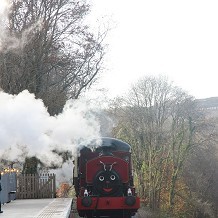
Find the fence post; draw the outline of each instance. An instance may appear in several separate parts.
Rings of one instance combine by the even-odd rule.
[[[1,170],[0,173],[0,213],[4,213],[3,212],[1,209],[1,193],[2,189],[1,182]]]

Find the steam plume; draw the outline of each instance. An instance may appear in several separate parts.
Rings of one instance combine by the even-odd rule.
[[[25,90],[17,95],[10,95],[0,91],[0,159],[14,160],[17,159],[21,161],[27,156],[37,156],[43,163],[50,164],[51,162],[60,163],[62,159],[51,151],[55,149],[60,151],[69,150],[74,154],[77,148],[81,143],[85,144],[90,142],[94,138],[98,138],[100,134],[100,126],[98,121],[92,113],[89,107],[85,101],[68,101],[65,106],[62,114],[54,117],[49,115],[41,99],[35,99],[34,95]]]

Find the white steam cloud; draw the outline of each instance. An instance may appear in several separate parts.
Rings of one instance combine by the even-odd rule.
[[[9,34],[8,29],[8,17],[12,6],[12,2],[9,0],[0,0],[0,50],[17,52],[18,51],[22,50],[23,48],[30,39],[34,36],[33,32],[35,31],[39,31],[43,26],[42,23],[43,25],[42,19],[40,19],[33,24],[27,28],[27,26],[22,32],[20,36],[19,37],[14,35]]]
[[[59,151],[70,150],[74,155],[79,145],[88,143],[95,138],[100,137],[100,126],[98,121],[91,111],[91,109],[85,101],[68,101],[65,106],[63,111],[60,115],[54,116],[49,115],[41,99],[35,99],[34,95],[25,90],[17,95],[10,95],[0,91],[0,159],[15,160],[23,161],[26,156],[37,156],[40,160],[48,165],[53,162],[58,164],[62,161],[60,157],[51,151],[55,149]]]

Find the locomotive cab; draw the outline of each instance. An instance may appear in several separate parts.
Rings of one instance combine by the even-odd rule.
[[[80,156],[75,160],[74,175],[74,183],[77,199],[77,209],[80,217],[119,217],[128,218],[135,214],[135,213],[139,207],[139,199],[136,195],[133,180],[131,158],[131,148],[129,144],[119,140],[111,138],[100,138],[100,144],[94,143],[88,146],[83,147],[80,151]]]

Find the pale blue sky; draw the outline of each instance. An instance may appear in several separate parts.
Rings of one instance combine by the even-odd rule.
[[[181,1],[173,0],[137,0],[133,1],[127,0],[92,0],[93,6],[91,15],[93,20],[97,18],[108,17],[117,25],[109,34],[107,40],[109,46],[106,58],[106,67],[108,70],[101,80],[105,87],[109,89],[111,95],[115,95],[124,91],[128,90],[129,85],[144,75],[157,75],[162,74],[166,75],[177,85],[189,93],[197,98],[203,98],[207,97],[218,96],[218,1],[214,0],[185,0]]]

